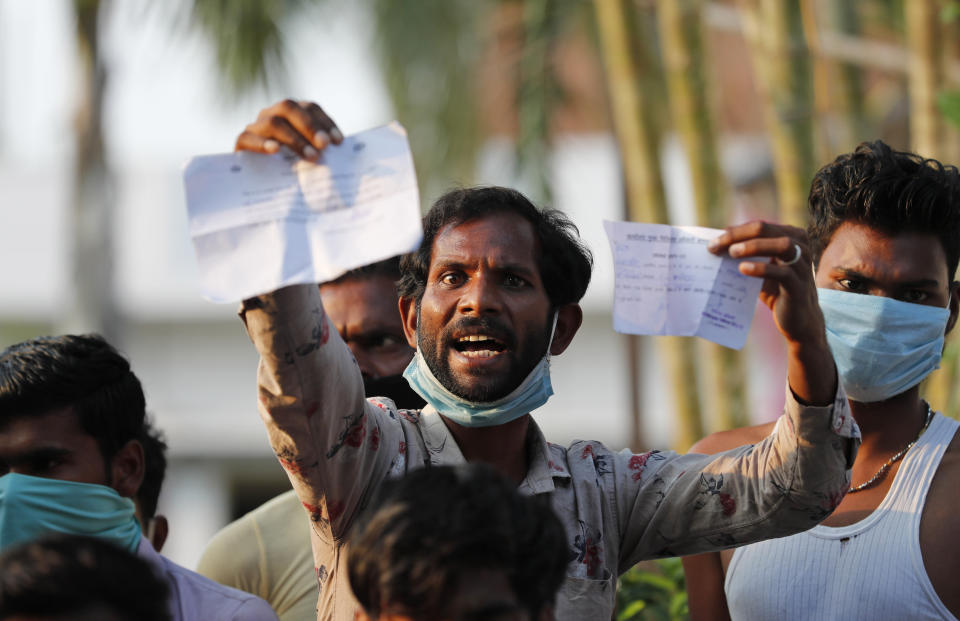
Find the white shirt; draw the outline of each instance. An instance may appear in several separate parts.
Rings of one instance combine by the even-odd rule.
[[[222,585],[174,563],[156,552],[147,538],[141,538],[136,555],[147,561],[161,578],[165,580],[170,590],[169,607],[172,621],[277,621],[277,616],[267,602],[254,595]]]

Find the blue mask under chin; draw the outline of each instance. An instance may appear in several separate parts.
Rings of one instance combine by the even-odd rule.
[[[547,350],[544,356],[518,387],[503,398],[490,402],[474,402],[468,401],[454,394],[441,384],[434,375],[419,349],[403,374],[413,390],[440,413],[458,424],[468,427],[488,427],[508,423],[542,406],[553,393],[550,377],[550,356],[549,349],[556,327],[557,315],[554,314]]]

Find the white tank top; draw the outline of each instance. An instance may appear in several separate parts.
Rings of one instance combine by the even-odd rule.
[[[879,507],[861,521],[844,527],[817,526],[804,533],[741,547],[735,551],[727,571],[724,587],[732,621],[806,620],[815,621],[831,620],[895,621],[931,619],[957,621],[936,594],[924,568],[919,541],[919,530],[923,506],[930,483],[945,451],[960,423],[936,413],[929,427],[903,459],[892,485]]]

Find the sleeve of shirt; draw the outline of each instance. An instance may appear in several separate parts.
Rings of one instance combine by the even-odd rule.
[[[788,387],[785,409],[773,433],[762,442],[715,455],[679,454],[653,451],[645,454],[617,453],[614,463],[616,511],[621,537],[620,572],[643,559],[691,554],[723,549],[807,530],[828,516],[845,495],[850,483],[850,472],[860,440],[860,433],[850,413],[845,394],[839,387],[832,406],[816,407],[800,405]]]
[[[315,532],[321,537],[338,539],[346,533],[355,515],[376,482],[383,479],[401,449],[402,431],[395,409],[389,400],[365,400],[361,372],[352,355],[328,319],[321,303],[318,287],[314,285],[296,285],[245,301],[241,313],[249,335],[260,356],[258,375],[258,409],[267,428],[270,443],[310,518]]]

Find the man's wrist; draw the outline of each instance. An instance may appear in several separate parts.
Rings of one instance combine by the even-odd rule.
[[[837,391],[838,379],[836,368],[831,352],[825,338],[801,342],[788,342],[788,384],[798,402],[804,405],[815,406],[826,406],[832,404]]]

